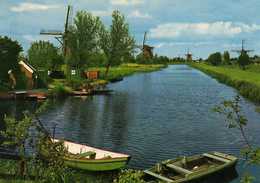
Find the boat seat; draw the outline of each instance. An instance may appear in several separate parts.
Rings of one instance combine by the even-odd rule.
[[[166,167],[170,168],[176,171],[177,172],[185,175],[193,173],[193,172],[183,168],[175,165],[173,164],[166,164]]]
[[[92,151],[88,151],[83,153],[77,154],[78,159],[79,158],[83,158],[88,157],[91,159],[95,159],[96,153]]]
[[[226,159],[213,155],[206,153],[204,153],[203,156],[217,160],[225,163],[229,163],[231,161],[227,159]]]
[[[161,180],[169,183],[173,183],[174,181],[166,177],[160,175],[152,172],[148,170],[146,170],[143,172],[151,176],[152,176]]]

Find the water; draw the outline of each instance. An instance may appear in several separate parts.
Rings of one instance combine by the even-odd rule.
[[[109,85],[109,88],[115,91],[112,95],[104,96],[97,96],[86,98],[68,98],[65,100],[54,102],[41,117],[45,125],[50,129],[56,124],[56,137],[64,138],[73,141],[111,150],[130,154],[132,158],[128,167],[140,169],[148,168],[157,162],[182,155],[188,155],[201,153],[211,151],[217,151],[239,155],[239,151],[244,144],[239,131],[227,128],[223,117],[213,112],[211,109],[225,99],[231,99],[237,94],[235,90],[220,83],[199,71],[184,65],[175,65],[158,72],[138,74],[126,78],[121,82]],[[243,99],[243,108],[247,117],[250,122],[247,127],[246,131],[252,143],[260,146],[260,114],[255,112],[255,105]],[[2,113],[11,113],[19,116],[22,110],[32,106],[31,101],[24,104],[21,102],[1,102],[0,107]],[[237,166],[238,173],[241,175],[246,169],[242,161]],[[250,169],[256,177],[260,180],[260,169],[254,168]],[[239,178],[234,181],[232,182],[239,182]]]

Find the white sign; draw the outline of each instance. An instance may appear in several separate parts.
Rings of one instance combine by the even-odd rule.
[[[76,75],[76,70],[71,70],[71,75]]]

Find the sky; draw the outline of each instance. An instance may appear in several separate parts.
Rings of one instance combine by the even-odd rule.
[[[154,52],[159,55],[163,55],[171,57],[184,57],[188,50],[193,53],[194,58],[207,58],[209,54],[218,51],[222,52],[226,50],[230,51],[241,48],[241,42],[244,38],[246,48],[255,50],[251,55],[260,54],[260,0],[0,0],[0,36],[7,36],[12,38],[18,40],[26,52],[32,42],[39,40],[49,40],[58,46],[58,42],[51,36],[43,36],[39,34],[41,29],[54,30],[63,30],[66,10],[68,5],[72,5],[74,16],[78,10],[86,10],[101,18],[106,26],[111,25],[111,14],[113,10],[120,10],[125,16],[129,24],[131,33],[138,44],[142,43],[144,32],[148,31],[147,44],[155,47]],[[235,52],[231,56],[237,56]]]

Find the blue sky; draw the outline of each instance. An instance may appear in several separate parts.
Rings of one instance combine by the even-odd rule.
[[[120,10],[126,17],[130,25],[131,33],[135,38],[137,43],[141,43],[144,32],[148,30],[148,39],[147,43],[155,47],[155,52],[160,55],[166,55],[171,57],[184,56],[188,49],[194,54],[195,58],[202,57],[206,58],[209,53],[240,48],[241,40],[246,39],[246,48],[255,50],[254,54],[260,54],[260,0],[160,0],[62,0],[0,0],[0,35],[5,35],[18,40],[26,51],[34,40],[49,40],[56,44],[58,44],[52,37],[38,35],[41,29],[48,29],[63,30],[65,15],[67,4],[73,5],[74,16],[77,10],[87,10],[100,17],[108,27],[111,23],[111,12],[115,9]],[[232,56],[237,56],[234,52]]]

